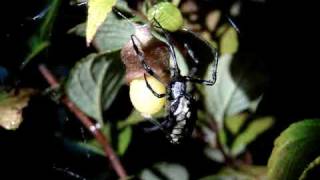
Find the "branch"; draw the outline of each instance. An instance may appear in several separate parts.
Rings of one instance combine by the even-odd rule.
[[[82,123],[91,133],[101,145],[103,147],[106,157],[108,157],[114,170],[115,170],[118,176],[123,180],[127,178],[127,175],[125,170],[122,165],[111,146],[108,140],[96,125],[92,122],[88,116],[86,116],[72,101],[71,102],[67,96],[62,96],[61,101],[64,105],[68,107],[71,112],[73,112]],[[53,89],[57,88],[59,87],[59,83],[51,72],[47,69],[45,65],[41,64],[38,68],[41,73]]]

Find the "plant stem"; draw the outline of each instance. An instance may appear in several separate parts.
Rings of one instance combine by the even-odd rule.
[[[90,118],[83,113],[67,96],[62,96],[61,101],[64,105],[68,107],[70,111],[76,115],[76,116],[82,123],[91,133],[101,145],[103,147],[106,157],[108,157],[114,170],[115,170],[120,179],[123,180],[127,178],[127,176],[126,172],[111,146],[108,140],[96,125],[92,122]],[[39,70],[43,76],[47,81],[53,89],[57,88],[59,87],[59,83],[54,76],[47,68],[45,65],[41,64],[40,66],[39,64]]]
[[[223,145],[220,140],[219,135],[219,131],[220,131],[218,126],[216,122],[217,121],[215,121],[211,119],[210,118],[209,127],[212,131],[216,133],[216,144],[218,149],[220,150],[224,157],[225,161],[227,165],[233,165],[234,161],[235,160],[231,157],[230,156],[225,150]]]

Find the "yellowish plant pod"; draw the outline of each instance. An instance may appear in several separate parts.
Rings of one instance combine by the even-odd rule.
[[[143,77],[141,78],[133,79],[130,83],[130,99],[135,109],[140,112],[144,115],[149,116],[153,116],[151,115],[155,114],[164,108],[166,102],[166,98],[165,97],[161,98],[156,97],[147,86],[144,78]],[[146,78],[153,90],[159,94],[163,94],[166,93],[166,86],[152,76],[147,76]]]

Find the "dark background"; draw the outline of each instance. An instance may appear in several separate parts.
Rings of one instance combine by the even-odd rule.
[[[265,165],[273,146],[273,140],[291,123],[308,118],[319,118],[320,114],[318,103],[319,97],[318,79],[319,73],[317,62],[318,56],[316,33],[317,19],[313,10],[304,4],[291,2],[281,4],[277,2],[260,3],[256,1],[243,1],[242,14],[236,21],[241,31],[240,44],[240,53],[252,53],[263,61],[264,67],[270,75],[269,85],[265,89],[265,95],[256,113],[263,115],[274,115],[277,119],[276,125],[249,147],[256,164]],[[1,179],[16,179],[21,176],[25,179],[29,178],[58,179],[75,179],[59,171],[59,168],[67,168],[88,178],[95,178],[109,165],[103,158],[92,156],[88,158],[82,153],[76,153],[72,148],[66,148],[66,143],[55,135],[57,128],[73,138],[79,138],[81,126],[62,106],[56,104],[44,97],[34,97],[23,113],[25,118],[20,128],[13,132],[0,129]],[[30,0],[18,2],[14,1],[2,3],[1,19],[2,23],[0,37],[2,45],[0,65],[9,71],[8,83],[15,84],[19,80],[19,85],[44,88],[48,86],[37,71],[36,66],[41,60],[37,59],[22,72],[17,68],[28,51],[27,40],[37,28],[40,23],[28,20],[28,17],[32,17],[45,7],[45,1]],[[161,135],[154,133],[146,136],[139,127],[135,127],[133,141],[123,159],[125,166],[129,173],[135,173],[143,167],[149,167],[155,162],[160,161],[179,162],[186,166],[194,179],[214,172],[216,164],[203,156],[201,144],[197,146],[171,146]],[[71,68],[75,61],[88,52],[82,39],[64,34],[67,30],[85,19],[85,8],[70,7],[66,1],[62,6],[53,34],[53,44],[60,45],[52,47],[50,56],[46,63],[53,67],[64,65]],[[117,101],[107,113],[116,116],[123,105],[123,101]],[[203,2],[226,8],[230,5],[232,1],[212,1]],[[118,96],[124,99],[128,98],[127,89],[123,88]],[[70,121],[61,123],[65,113],[70,117]],[[121,114],[129,114],[130,108],[128,112],[121,112]],[[124,104],[128,107],[131,108],[130,104]],[[110,177],[114,177],[111,173]]]

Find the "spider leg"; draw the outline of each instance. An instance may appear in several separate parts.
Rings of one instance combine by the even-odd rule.
[[[160,123],[154,119],[153,118],[149,118],[147,119],[155,125],[153,126],[148,128],[144,128],[144,131],[148,133],[151,132],[155,131],[160,130],[166,134],[168,134],[167,130],[164,129],[166,128],[171,124],[169,120],[170,119],[167,119]]]
[[[191,82],[203,84],[212,86],[213,85],[215,84],[216,80],[217,69],[218,61],[218,53],[216,50],[215,55],[215,59],[213,65],[212,79],[210,80],[205,80],[189,76],[185,76],[186,81],[190,81]]]
[[[184,43],[184,47],[187,51],[188,55],[192,58],[190,59],[193,60],[194,66],[191,67],[189,74],[189,76],[194,76],[197,70],[197,66],[199,63],[198,57],[197,59],[194,54],[194,53],[189,46],[188,43]]]
[[[144,59],[145,59],[144,53],[141,51],[139,49],[134,38],[137,39],[138,39],[135,35],[131,35],[131,40],[133,44],[133,47],[143,67],[148,74],[154,77],[161,82],[160,78],[152,69],[145,61]]]
[[[172,69],[174,70],[175,75],[180,75],[180,71],[176,58],[176,56],[172,40],[171,39],[170,34],[164,29],[162,27],[158,21],[154,18],[153,21],[157,24],[156,28],[157,26],[161,32],[164,36],[167,42],[166,44],[168,45],[170,51],[170,55],[171,54],[174,66]]]
[[[144,77],[147,87],[154,95],[155,96],[159,98],[161,98],[165,96],[167,94],[159,94],[153,90],[149,83],[148,82],[146,78],[146,74],[144,74]]]

